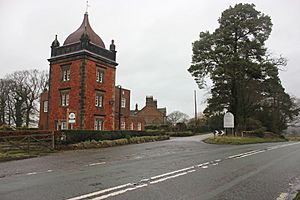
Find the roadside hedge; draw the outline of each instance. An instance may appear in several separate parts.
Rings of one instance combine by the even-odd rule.
[[[186,137],[193,136],[196,134],[194,132],[190,131],[182,131],[180,132],[167,132],[168,135],[172,137]]]
[[[131,131],[127,130],[115,131],[105,131],[85,130],[64,130],[63,132],[62,130],[63,143],[70,144],[72,144],[89,140],[98,140],[96,141],[103,140],[115,140],[125,138],[129,139],[129,138],[133,137],[150,136],[154,136],[165,135],[165,132],[159,131]]]

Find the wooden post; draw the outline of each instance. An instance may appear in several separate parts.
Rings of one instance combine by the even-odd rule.
[[[54,131],[52,131],[52,150],[56,149],[55,148],[55,140]]]

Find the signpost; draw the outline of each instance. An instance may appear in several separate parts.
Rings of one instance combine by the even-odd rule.
[[[231,133],[233,133],[234,125],[234,115],[230,112],[226,112],[228,113],[225,113],[223,120],[225,131],[227,134],[227,130],[228,128],[232,130]]]

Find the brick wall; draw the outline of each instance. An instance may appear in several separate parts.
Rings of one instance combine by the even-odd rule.
[[[94,59],[84,57],[76,58],[74,59],[51,64],[50,88],[49,103],[50,101],[49,120],[49,129],[56,129],[56,122],[63,121],[67,121],[68,113],[73,112],[76,114],[76,122],[73,126],[73,129],[83,129],[90,130],[94,129],[94,122],[95,116],[101,116],[104,120],[104,130],[114,130],[114,109],[113,105],[115,81],[115,67],[110,66]],[[98,109],[95,105],[95,97],[96,91],[101,91],[104,96],[103,107]],[[62,66],[69,65],[70,67],[70,81],[62,81]],[[68,90],[69,92],[69,106],[61,106],[61,91]],[[97,66],[104,70],[104,79],[103,83],[96,83],[96,72]]]
[[[40,96],[40,109],[39,116],[40,114],[39,119],[39,125],[40,129],[45,130],[48,128],[47,125],[47,118],[48,111],[48,110],[45,110],[44,110],[44,106],[45,102],[48,102],[48,91],[44,91]],[[46,111],[47,111],[46,113],[45,111]]]

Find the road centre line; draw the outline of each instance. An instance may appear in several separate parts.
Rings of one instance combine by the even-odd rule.
[[[260,150],[262,151],[258,151],[251,153],[240,156],[232,158],[234,159],[238,159],[242,158],[253,155],[267,151],[265,150]]]
[[[28,176],[31,175],[35,175],[45,173],[49,173],[54,171],[52,170],[46,170],[48,171],[38,172],[31,172],[24,174]]]
[[[222,162],[226,160],[243,158],[246,157],[265,152],[269,150],[271,150],[284,147],[293,145],[300,144],[300,142],[295,142],[297,143],[292,143],[283,145],[279,145],[262,149],[253,150],[248,152],[238,154],[229,156],[224,159],[218,159],[203,163],[189,167],[165,173],[160,175],[154,176],[148,179],[146,178],[141,179],[139,182],[135,183],[129,183],[122,185],[102,190],[87,194],[72,198],[66,200],[79,200],[87,198],[89,198],[90,199],[93,195],[94,196],[102,194],[104,195],[93,198],[93,200],[99,200],[122,194],[127,192],[158,183],[181,176],[185,175],[189,173],[195,172],[197,169],[208,168],[208,166],[215,166]]]
[[[105,199],[110,197],[119,195],[129,191],[135,190],[140,188],[148,186],[148,184],[143,184],[141,185],[140,185],[133,187],[121,190],[111,193],[98,197],[91,199],[92,200],[100,200]]]
[[[109,188],[102,190],[91,193],[90,193],[83,195],[72,198],[66,199],[69,200],[80,200],[86,198],[87,198],[101,194],[115,190],[123,188],[130,186],[131,186],[135,185],[131,183],[126,183],[128,184],[125,184],[117,186],[110,188]]]
[[[195,166],[190,166],[192,167],[185,168],[178,170],[174,171],[159,175],[155,176],[150,178],[151,180],[160,178],[166,176],[174,174],[179,172],[186,171],[190,169],[193,169],[194,167]]]
[[[92,166],[99,165],[106,164],[106,162],[100,162],[96,163],[91,163],[85,166]]]
[[[247,152],[233,155],[227,157],[227,159],[232,159],[236,157],[243,156],[244,155],[253,153],[258,151],[260,150],[254,150]]]
[[[201,167],[207,165],[211,164],[209,163],[211,162],[204,162],[206,163],[198,164],[197,167]]]
[[[25,174],[27,175],[35,175],[39,173],[37,172],[31,172],[29,173]]]
[[[176,178],[176,177],[188,174],[188,172],[184,172],[170,176],[165,177],[160,179],[154,180],[156,181],[151,181],[150,184],[153,184],[157,183],[162,182],[169,179]]]

